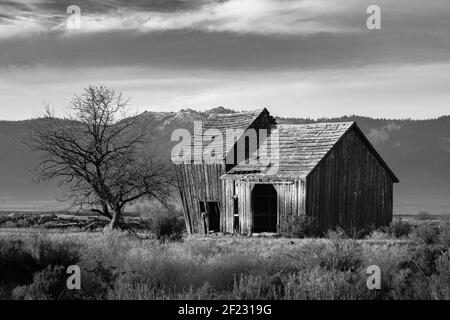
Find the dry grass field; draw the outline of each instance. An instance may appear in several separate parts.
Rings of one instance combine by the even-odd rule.
[[[150,231],[140,231],[137,236],[122,232],[82,231],[78,229],[60,230],[56,229],[4,227],[0,228],[0,298],[5,299],[450,299],[450,222],[441,220],[396,221],[390,228],[373,231],[363,239],[352,239],[339,231],[329,232],[325,238],[300,239],[257,237],[213,236],[156,238]],[[75,264],[81,268],[81,290],[66,291],[66,267]],[[371,264],[381,267],[381,290],[369,290],[366,285],[368,276],[367,269]]]

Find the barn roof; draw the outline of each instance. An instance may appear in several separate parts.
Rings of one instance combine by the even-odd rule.
[[[255,110],[251,111],[232,113],[220,114],[211,114],[207,119],[204,125],[204,129],[208,129],[212,128],[221,130],[222,129],[247,129],[254,121],[265,109],[265,108]]]
[[[211,148],[218,147],[223,148],[223,153],[217,156],[216,160],[223,159],[233,146],[234,145],[227,145],[225,136],[226,130],[242,130],[242,132],[248,129],[263,112],[268,112],[266,108],[262,108],[256,110],[243,112],[220,114],[211,114],[202,125],[202,127],[195,128],[194,133],[194,137],[192,140],[194,153],[203,154],[204,148],[207,146]],[[217,137],[217,131],[218,129],[223,136],[223,140],[213,139]],[[235,142],[239,139],[240,135],[235,136]],[[197,143],[193,143],[196,138],[199,139]]]
[[[251,155],[247,163],[243,162],[237,165],[229,171],[222,177],[235,178],[257,178],[261,180],[268,179],[305,179],[309,174],[330,151],[333,147],[345,134],[350,128],[355,127],[359,130],[355,122],[340,122],[334,123],[294,124],[284,124],[278,125],[273,129],[270,137],[260,146],[259,157],[255,154]],[[359,131],[365,140],[365,142],[374,154],[381,162],[392,176],[394,180],[398,180],[389,168],[361,132]],[[270,155],[271,146],[278,146],[278,154]],[[278,142],[276,138],[278,135]]]

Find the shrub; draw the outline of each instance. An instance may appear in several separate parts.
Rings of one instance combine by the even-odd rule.
[[[170,243],[160,244],[155,240],[142,240],[123,232],[66,234],[47,237],[23,237],[20,241],[0,240],[0,298],[35,299],[267,299],[448,299],[450,284],[450,255],[447,243],[450,231],[450,224],[437,225],[435,221],[424,225],[438,227],[438,236],[432,236],[433,241],[419,241],[404,243],[393,242],[380,244],[350,239],[342,229],[327,232],[328,239],[312,239],[304,240],[240,237],[187,238],[185,243]],[[62,291],[68,276],[65,272],[67,264],[78,264],[81,269],[81,290]],[[373,264],[378,265],[382,271],[382,290],[367,290],[366,283],[367,278],[366,267]],[[373,238],[384,237],[388,234],[380,231],[380,235],[372,233]]]
[[[403,262],[402,267],[411,269],[415,273],[425,276],[429,276],[436,272],[436,262],[439,257],[443,254],[443,249],[439,246],[417,245],[419,246],[412,247],[410,251],[410,259]]]
[[[366,278],[363,274],[342,272],[335,270],[330,271],[319,267],[315,267],[310,269],[300,270],[287,274],[278,274],[270,276],[254,275],[242,275],[236,279],[233,289],[233,293],[236,298],[245,300],[262,299],[293,299],[297,300],[312,299],[362,299],[371,297],[375,294],[367,290],[365,283]]]
[[[450,300],[450,252],[448,251],[436,260],[436,273],[432,275],[429,284],[429,290],[432,298],[436,299],[445,300]]]
[[[32,221],[28,218],[24,217],[24,218],[17,220],[17,222],[16,222],[18,227],[21,228],[28,228],[32,226]]]
[[[329,270],[347,271],[352,272],[357,270],[361,266],[363,261],[361,245],[355,240],[347,238],[345,233],[341,228],[336,231],[328,231],[327,237],[330,241],[331,246],[329,250],[324,250],[322,253],[319,265]]]
[[[391,275],[392,279],[390,285],[391,289],[388,298],[397,299],[444,299],[444,297],[449,297],[450,279],[450,265],[448,248],[444,248],[439,245],[425,245],[423,241],[414,245],[409,247],[409,257],[398,262],[398,269],[391,271]]]
[[[51,241],[47,239],[38,238],[28,245],[26,251],[23,242],[19,247],[21,251],[27,253],[32,262],[20,258],[20,263],[16,260],[21,255],[14,254],[15,259],[5,256],[0,261],[0,265],[9,262],[16,265],[11,266],[12,270],[10,273],[5,273],[6,277],[10,281],[9,290],[16,287],[8,296],[18,299],[101,299],[107,298],[107,291],[113,285],[116,275],[114,266],[105,267],[101,261],[96,261],[96,255],[85,254],[80,261],[79,245],[74,243]],[[81,269],[82,290],[68,291],[64,291],[68,275],[66,273],[67,267],[74,264],[79,265]],[[84,252],[91,252],[90,248],[84,248]],[[18,279],[13,276],[22,275],[22,279]],[[20,270],[26,268],[26,270]]]
[[[423,276],[419,275],[415,273],[409,268],[399,269],[392,277],[390,284],[390,289],[387,297],[393,299],[397,300],[426,299],[428,296],[426,288],[426,283]]]
[[[108,290],[107,294],[107,298],[111,300],[147,300],[166,299],[170,298],[166,294],[164,289],[153,286],[152,284],[135,281],[135,282],[130,281],[126,278],[120,277],[115,282],[113,287]]]
[[[411,236],[415,240],[423,243],[427,245],[431,245],[439,243],[440,230],[438,225],[433,223],[424,223],[415,228]]]
[[[46,277],[56,272],[53,267],[58,266],[65,268],[70,265],[76,264],[79,259],[78,247],[71,243],[65,243],[53,242],[49,240],[38,237],[31,241],[4,240],[0,240],[0,283],[7,287],[7,293],[13,288],[18,286],[26,286],[35,280],[37,274],[46,270],[42,276]],[[26,299],[28,292],[24,293],[25,287],[21,289],[17,289],[16,295]],[[42,286],[41,282],[38,286]],[[38,278],[39,281],[43,280]]]
[[[372,224],[361,227],[348,227],[344,229],[341,228],[341,231],[345,231],[345,235],[353,239],[363,239],[369,236],[372,232],[376,230],[376,226]]]
[[[5,224],[1,225],[6,228],[16,228],[20,226],[15,222],[13,221],[9,221],[9,220],[3,223]]]
[[[233,294],[240,299],[247,300],[264,299],[273,300],[282,298],[284,294],[284,278],[281,274],[267,275],[242,274],[235,278],[233,288]]]
[[[35,242],[34,246],[34,250],[40,266],[44,268],[51,265],[58,265],[66,267],[76,264],[79,260],[79,248],[73,243],[63,243],[53,242],[49,240],[44,240],[40,239]]]
[[[48,267],[34,275],[32,284],[15,288],[12,293],[13,299],[38,300],[54,300],[63,298],[66,291],[66,268],[62,266],[48,266]]]
[[[159,216],[154,219],[152,226],[152,232],[155,234],[156,238],[162,242],[169,241],[183,241],[183,234],[185,230],[185,226],[184,221],[175,216],[170,217],[168,216]]]
[[[25,250],[22,241],[12,241],[0,240],[0,282],[6,283],[23,284],[31,281],[34,272],[39,270],[39,263],[31,253]]]
[[[292,215],[287,224],[281,228],[282,230],[282,235],[290,237],[294,237],[299,238],[309,237],[317,235],[318,230],[318,226],[314,218],[305,214],[300,215]]]
[[[222,292],[218,293],[207,281],[202,286],[196,289],[192,287],[177,295],[177,299],[187,300],[185,299],[194,300],[218,300],[231,299],[236,298],[230,293]]]
[[[79,299],[106,299],[108,296],[108,291],[112,289],[116,280],[120,276],[113,266],[105,266],[101,261],[97,261],[95,266],[91,268],[91,263],[81,262],[80,266],[81,270],[81,290],[74,291],[73,297]]]
[[[370,240],[374,240],[378,241],[387,240],[391,239],[391,235],[381,230],[374,230],[369,234],[371,235],[366,236],[366,239]]]
[[[439,244],[443,246],[443,247],[450,248],[450,222],[446,222],[440,227]]]
[[[412,231],[412,227],[410,223],[401,220],[401,219],[391,223],[389,230],[390,235],[391,234],[397,238],[407,237],[411,232]]]

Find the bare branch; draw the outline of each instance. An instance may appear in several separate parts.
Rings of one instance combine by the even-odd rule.
[[[33,149],[44,154],[34,172],[40,181],[56,181],[58,185],[68,187],[69,195],[73,206],[80,207],[89,206],[92,211],[111,219],[111,227],[123,227],[122,214],[125,206],[141,198],[155,199],[165,203],[170,199],[175,181],[172,168],[149,151],[149,132],[133,118],[123,119],[129,101],[113,90],[102,86],[89,86],[82,94],[74,97],[65,119],[57,119],[47,105],[36,127],[32,128],[32,142],[28,145]]]

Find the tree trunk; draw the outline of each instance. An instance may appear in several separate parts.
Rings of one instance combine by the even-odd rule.
[[[111,221],[109,225],[109,228],[112,229],[118,229],[120,228],[120,224],[122,217],[122,211],[120,207],[116,207],[115,209],[114,207],[114,212],[113,212]]]

